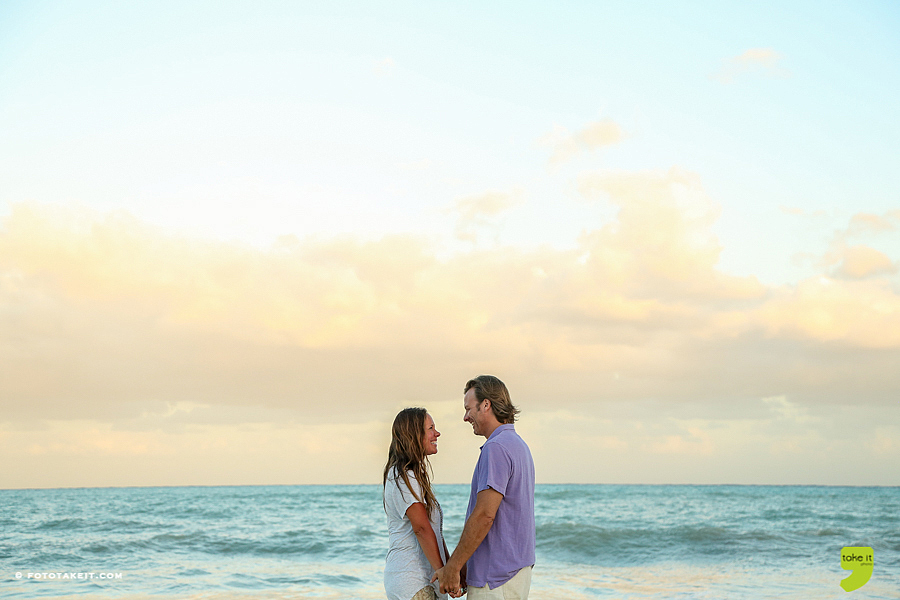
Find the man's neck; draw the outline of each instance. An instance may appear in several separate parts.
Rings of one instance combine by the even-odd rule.
[[[502,424],[503,423],[496,422],[496,423],[489,426],[485,433],[485,439],[489,439],[496,429],[498,429]]]

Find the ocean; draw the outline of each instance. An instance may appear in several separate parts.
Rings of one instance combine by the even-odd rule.
[[[382,577],[387,538],[380,485],[341,486],[274,486],[115,488],[0,490],[0,597],[20,599],[58,598],[87,599],[383,599]],[[875,566],[870,582],[850,593],[853,598],[900,598],[900,487],[878,487],[627,485],[538,485],[536,493],[537,555],[531,595],[532,599],[822,599],[847,597],[839,582],[850,573],[841,569],[840,554],[844,546],[872,546]],[[451,551],[462,530],[469,485],[438,485],[435,490],[445,512],[445,537]]]

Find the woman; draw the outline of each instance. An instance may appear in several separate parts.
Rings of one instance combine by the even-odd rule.
[[[430,465],[427,456],[438,453],[437,440],[440,434],[436,429],[432,417],[422,408],[406,408],[397,415],[392,425],[392,439],[383,476],[384,495],[383,501],[388,523],[389,545],[385,569],[384,584],[389,600],[427,600],[446,599],[446,595],[438,593],[430,581],[435,571],[443,566],[449,555],[442,533],[442,510],[432,490],[429,474]]]

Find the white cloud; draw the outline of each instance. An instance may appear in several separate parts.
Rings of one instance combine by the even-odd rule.
[[[900,229],[900,211],[889,211],[882,215],[859,213],[852,216],[846,227],[838,230],[834,233],[827,252],[819,259],[819,265],[824,268],[829,275],[839,278],[859,280],[874,277],[884,277],[897,273],[897,266],[887,254],[866,244],[854,243],[858,240],[874,241],[880,237],[889,236]]]
[[[841,261],[834,273],[839,276],[854,279],[861,279],[873,276],[889,275],[897,272],[897,267],[887,255],[879,251],[864,245],[856,245],[845,248],[842,254]]]
[[[613,145],[623,140],[624,136],[618,124],[610,119],[605,119],[595,122],[589,123],[579,130],[573,133],[564,127],[558,125],[550,132],[541,137],[538,141],[541,145],[550,147],[552,152],[549,160],[550,164],[558,164],[569,160],[580,153],[592,151],[605,146]]]
[[[740,54],[725,60],[721,68],[709,78],[725,84],[731,83],[738,77],[750,74],[757,74],[772,78],[784,78],[790,76],[790,72],[781,66],[783,55],[771,48],[751,48]]]
[[[24,464],[65,464],[65,456],[108,452],[110,469],[125,455],[148,456],[143,467],[161,483],[186,481],[165,476],[156,465],[167,462],[163,449],[179,438],[197,463],[234,434],[245,445],[278,424],[296,431],[296,443],[287,434],[253,460],[281,461],[286,452],[312,456],[320,449],[344,446],[341,428],[389,422],[397,408],[410,403],[432,407],[446,426],[447,455],[466,457],[473,451],[456,409],[463,381],[480,372],[493,372],[506,380],[525,413],[547,422],[533,431],[547,470],[567,445],[592,453],[600,449],[620,458],[636,451],[628,464],[646,480],[675,472],[682,481],[702,467],[727,475],[722,461],[741,461],[744,445],[754,443],[812,461],[829,437],[822,420],[804,420],[818,404],[874,410],[896,400],[900,351],[900,299],[891,277],[871,272],[863,279],[813,278],[791,286],[767,287],[752,277],[735,277],[716,268],[721,245],[711,229],[720,211],[694,174],[673,169],[635,173],[603,171],[582,174],[577,187],[585,197],[609,203],[619,211],[609,222],[588,224],[573,249],[478,247],[439,259],[436,242],[413,236],[387,236],[379,240],[283,238],[271,250],[171,236],[122,214],[103,215],[57,206],[16,204],[0,230],[0,400],[7,425],[4,439],[22,449]],[[489,226],[516,202],[514,192],[462,198],[454,207],[461,221]],[[622,403],[652,406],[652,414],[595,420]],[[29,430],[44,421],[82,424],[55,438]],[[764,419],[782,429],[770,435],[739,424],[748,419]],[[847,227],[862,237],[880,228],[855,217]],[[374,442],[362,462],[376,471],[383,450]],[[562,440],[575,421],[597,425]],[[458,481],[470,464],[444,467]],[[547,411],[566,411],[576,419],[540,417]],[[778,398],[766,414],[757,398]],[[678,466],[675,456],[687,456],[699,466]],[[691,422],[720,412],[720,423]],[[878,443],[878,456],[891,458],[891,447]],[[144,432],[131,439],[116,431]]]
[[[511,192],[503,192],[493,191],[461,198],[455,201],[451,209],[457,216],[456,235],[457,239],[473,242],[477,240],[479,231],[494,225],[494,219],[511,208],[521,203],[523,194],[522,190],[515,190]]]
[[[387,57],[385,58],[374,62],[373,67],[373,72],[377,77],[382,78],[390,77],[394,72],[396,68],[396,64],[392,57]]]

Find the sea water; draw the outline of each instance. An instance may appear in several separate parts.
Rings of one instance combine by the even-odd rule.
[[[154,599],[364,599],[384,597],[382,579],[387,540],[380,485],[351,486],[182,487],[24,490],[0,490],[0,598]],[[531,597],[535,599],[673,599],[844,598],[839,581],[850,574],[840,567],[840,551],[845,546],[873,547],[875,569],[869,583],[852,593],[854,598],[900,598],[900,487],[576,485],[538,485],[536,492],[537,555]],[[451,551],[461,532],[468,495],[468,485],[438,485],[435,490],[445,514],[444,534]]]

